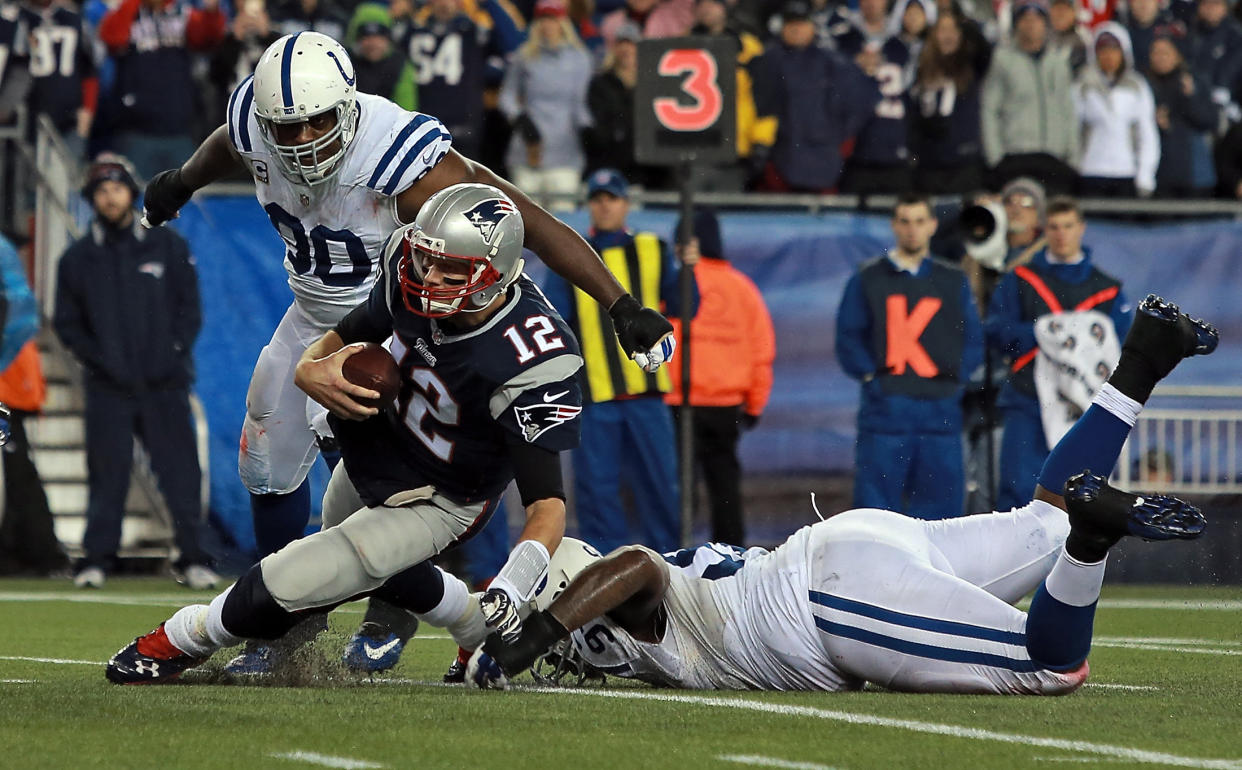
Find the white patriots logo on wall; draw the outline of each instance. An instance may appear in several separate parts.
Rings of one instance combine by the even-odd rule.
[[[544,402],[515,408],[516,419],[526,441],[531,444],[541,435],[555,426],[572,420],[581,413],[583,407],[576,405],[561,405],[554,401],[569,392],[566,391],[552,396],[544,395]]]

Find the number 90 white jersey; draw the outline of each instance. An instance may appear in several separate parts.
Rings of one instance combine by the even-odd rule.
[[[326,327],[332,325],[366,298],[375,280],[386,239],[398,225],[395,197],[410,187],[448,154],[452,137],[442,123],[432,116],[408,111],[379,96],[357,93],[359,113],[357,130],[342,159],[342,166],[335,179],[311,189],[285,178],[261,138],[254,109],[252,77],[239,84],[228,101],[227,122],[230,140],[256,182],[256,197],[285,244],[285,266],[296,303],[311,320]]]

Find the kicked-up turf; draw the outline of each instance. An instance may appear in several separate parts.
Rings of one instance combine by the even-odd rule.
[[[239,683],[221,673],[228,651],[171,685],[120,688],[105,681],[102,666],[112,653],[162,621],[181,605],[208,598],[157,579],[114,579],[101,591],[76,591],[66,581],[0,580],[0,768],[476,768],[914,768],[1184,767],[1242,770],[1242,589],[1107,587],[1098,613],[1089,684],[1075,694],[1059,698],[911,695],[874,691],[855,693],[716,693],[662,690],[610,678],[603,687],[541,691],[525,676],[513,692],[477,692],[438,683],[457,649],[440,630],[421,630],[396,668],[372,682],[348,675],[338,663],[343,643],[361,618],[361,605],[347,605],[333,614],[332,626],[295,670],[277,682]]]

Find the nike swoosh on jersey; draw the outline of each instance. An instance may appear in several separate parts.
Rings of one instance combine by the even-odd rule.
[[[401,639],[394,639],[386,643],[377,647],[373,647],[369,644],[364,642],[363,649],[367,657],[373,660],[378,660],[395,647],[401,643]]]
[[[436,152],[436,147],[433,143],[433,146],[428,148],[428,150],[424,152],[420,160],[425,165],[430,165]]]
[[[559,399],[570,392],[567,390],[560,393],[554,394],[543,394],[543,401],[546,403],[550,403]]]

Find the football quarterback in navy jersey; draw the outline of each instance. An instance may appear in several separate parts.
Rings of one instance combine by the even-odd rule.
[[[514,202],[496,187],[459,183],[429,196],[414,224],[397,229],[386,245],[383,268],[368,299],[307,348],[296,368],[295,382],[328,411],[343,455],[324,496],[324,529],[269,555],[208,605],[189,606],[112,657],[106,676],[116,683],[165,682],[222,648],[247,639],[277,639],[312,610],[325,610],[363,594],[379,596],[437,626],[448,627],[463,648],[476,648],[489,630],[514,639],[521,629],[517,608],[530,601],[564,532],[565,510],[559,452],[577,446],[581,400],[576,374],[582,362],[576,341],[561,318],[522,271],[523,222]],[[429,558],[482,527],[506,485],[515,479],[528,519],[515,549],[487,592],[474,600],[463,583],[428,563]],[[381,395],[346,380],[342,363],[368,343],[390,338],[402,376],[398,399],[378,410],[357,401]]]

